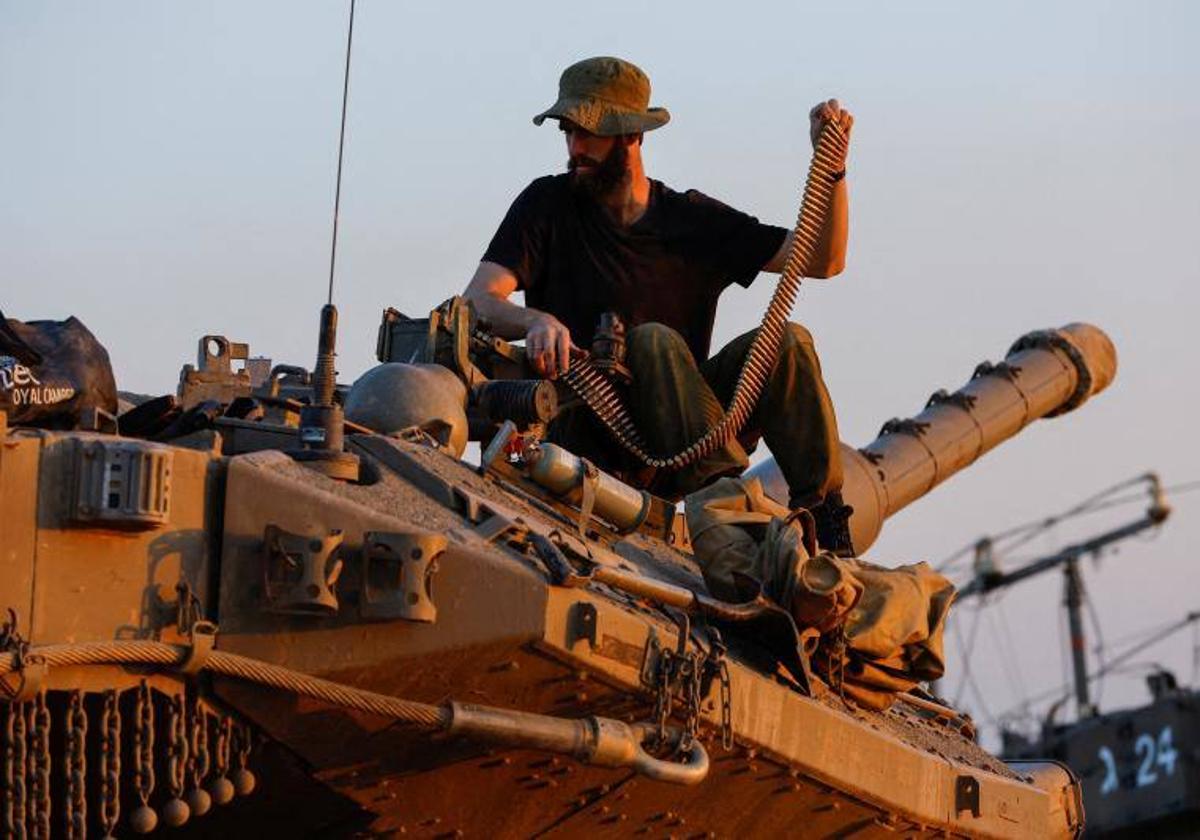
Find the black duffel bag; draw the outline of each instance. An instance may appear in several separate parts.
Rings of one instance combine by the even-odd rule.
[[[0,410],[7,412],[9,425],[64,430],[80,428],[104,428],[104,419],[115,416],[118,406],[116,385],[107,351],[87,328],[74,316],[62,321],[22,321],[6,318],[0,311]]]

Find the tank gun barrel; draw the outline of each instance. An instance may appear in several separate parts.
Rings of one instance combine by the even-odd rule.
[[[1034,331],[1017,340],[1001,363],[980,363],[968,383],[952,394],[940,389],[932,395],[921,413],[912,418],[888,420],[875,440],[859,450],[842,443],[841,451],[845,475],[842,496],[855,509],[849,524],[855,549],[861,554],[876,540],[884,520],[924,495],[1035,420],[1070,412],[1107,387],[1115,376],[1118,361],[1113,343],[1103,331],[1089,324],[1073,323],[1059,329]],[[787,486],[774,459],[765,460],[749,472],[761,480],[767,493],[780,501],[788,498]]]

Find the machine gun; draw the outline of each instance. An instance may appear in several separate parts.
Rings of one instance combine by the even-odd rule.
[[[504,421],[510,421],[525,433],[537,438],[559,410],[559,393],[554,384],[546,380],[533,378],[523,348],[493,335],[489,324],[477,316],[469,302],[461,297],[453,297],[432,310],[427,318],[411,318],[391,307],[384,311],[378,333],[376,356],[383,363],[438,364],[454,372],[468,389],[469,440],[477,441],[490,440]]]
[[[496,473],[509,482],[527,486],[538,497],[550,496],[550,504],[578,518],[580,530],[595,527],[594,516],[621,533],[639,529],[678,545],[687,541],[676,505],[630,485],[559,446],[544,441],[546,426],[560,411],[578,400],[568,383],[534,378],[523,348],[492,335],[488,322],[477,316],[468,300],[456,296],[434,309],[427,318],[410,318],[393,309],[384,310],[375,353],[382,363],[435,364],[451,370],[467,388],[468,439],[483,444],[480,471]],[[590,374],[601,377],[614,390],[630,380],[624,365],[624,327],[613,313],[603,314],[588,362]],[[509,463],[509,456],[519,459],[520,468]]]

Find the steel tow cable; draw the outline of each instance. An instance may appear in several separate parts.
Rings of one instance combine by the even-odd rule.
[[[704,745],[693,742],[682,763],[660,760],[646,753],[641,746],[650,730],[647,724],[632,724],[596,716],[572,719],[450,701],[438,706],[398,698],[318,678],[277,665],[221,651],[205,651],[202,669],[396,720],[420,730],[437,731],[508,744],[520,748],[537,748],[571,755],[587,763],[613,767],[630,767],[646,777],[678,784],[697,784],[706,777],[710,765]],[[146,640],[123,640],[51,645],[36,648],[39,664],[47,668],[68,665],[157,665],[175,669],[186,666],[194,654],[195,648]],[[132,783],[140,805],[131,816],[132,828],[143,833],[154,829],[158,818],[146,803],[154,789],[153,746],[153,706],[144,680],[135,690],[133,757],[137,763]],[[119,813],[120,720],[116,691],[108,691],[101,721],[99,810],[102,824],[110,837]],[[246,765],[253,741],[248,728],[237,732],[236,765],[233,782],[223,777],[228,770],[231,733],[225,726],[218,733],[213,802],[219,804],[231,797],[233,787],[246,794],[256,785]],[[13,653],[0,653],[0,678],[28,666]],[[7,740],[19,748],[24,746],[24,715],[10,714],[21,730]],[[26,814],[14,814],[12,822],[23,826]],[[25,765],[23,752],[12,763],[19,769]]]
[[[221,651],[212,651],[204,667],[217,673],[252,681],[344,706],[402,720],[412,725],[428,729],[442,729],[450,723],[448,713],[441,707],[397,698],[339,684],[268,663]],[[138,640],[53,645],[37,648],[47,666],[82,665],[102,663],[180,665],[187,655],[187,648],[159,642]],[[0,677],[19,668],[13,654],[0,652]]]

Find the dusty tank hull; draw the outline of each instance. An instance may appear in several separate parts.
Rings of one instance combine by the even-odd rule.
[[[287,456],[294,429],[228,420],[175,446],[102,435],[7,429],[0,444],[0,603],[17,611],[16,633],[37,652],[126,638],[180,643],[181,660],[166,669],[145,664],[61,665],[22,673],[51,695],[50,712],[58,716],[72,692],[124,691],[124,714],[144,679],[162,703],[184,691],[177,670],[198,657],[179,608],[193,607],[220,626],[215,649],[362,690],[433,705],[452,700],[569,719],[649,720],[655,711],[646,669],[655,649],[676,645],[675,611],[603,584],[554,585],[543,563],[514,534],[558,532],[580,543],[596,563],[693,591],[704,589],[697,565],[686,551],[648,533],[621,534],[599,525],[576,537],[576,515],[527,483],[483,473],[421,441],[352,434],[347,447],[363,462],[359,484],[329,479]],[[234,807],[218,808],[175,832],[245,836],[264,831],[331,835],[403,833],[407,836],[658,835],[691,836],[874,836],[1070,837],[1083,827],[1077,783],[1061,769],[1013,770],[962,735],[963,719],[899,704],[882,714],[853,709],[817,680],[806,694],[751,631],[727,633],[730,694],[727,708],[715,689],[700,709],[699,735],[712,762],[701,784],[677,785],[558,754],[415,730],[390,718],[249,680],[205,673],[187,678],[215,714],[250,722],[265,742],[255,746],[259,789]],[[389,539],[425,548],[416,583],[382,562],[368,547]],[[154,756],[160,781],[148,801],[162,812],[174,770],[169,752]],[[87,833],[101,833],[93,780]],[[120,799],[126,816],[138,805],[128,778]],[[287,576],[308,557],[317,578]],[[726,750],[719,732],[726,709],[733,745]],[[115,484],[114,462],[139,477]],[[137,758],[126,745],[125,774]]]
[[[63,474],[80,435],[20,432],[6,439],[0,475],[5,511],[27,511],[6,519],[5,603],[25,606],[22,633],[34,645],[111,639],[130,629],[172,637],[156,606],[181,575],[210,604],[221,625],[219,647],[369,690],[436,703],[451,697],[567,717],[595,714],[646,719],[651,709],[640,674],[649,635],[670,641],[677,630],[660,611],[617,593],[552,587],[532,561],[479,535],[495,529],[495,516],[563,525],[436,450],[398,441],[381,443],[407,460],[414,483],[378,460],[379,478],[372,486],[348,486],[314,474],[277,451],[228,457],[175,448],[172,518],[160,532],[105,532],[73,525],[46,475]],[[752,642],[731,667],[734,749],[726,752],[710,737],[713,767],[704,785],[684,788],[537,752],[501,751],[406,731],[385,718],[340,709],[233,680],[216,679],[214,693],[294,756],[312,777],[344,799],[342,819],[423,837],[456,832],[518,837],[549,832],[626,834],[638,828],[713,831],[719,836],[784,834],[885,836],[896,832],[985,836],[1069,835],[1077,814],[1051,818],[1062,799],[1022,780],[951,729],[901,710],[878,716],[848,713],[836,698],[804,697],[754,662]],[[446,534],[452,545],[440,558],[434,582],[437,622],[361,618],[361,590],[348,569],[336,616],[291,616],[265,611],[261,596],[263,531],[269,525],[316,534],[335,526],[347,534],[419,528]],[[695,570],[646,539],[616,546],[632,569],[701,586]],[[98,674],[70,668],[51,670],[44,687],[53,690],[135,684],[137,676],[114,669]],[[963,776],[979,784],[978,817],[969,805],[956,809]],[[299,790],[294,764],[279,784]],[[235,823],[255,825],[248,800]],[[442,505],[428,491],[441,482],[446,490]],[[267,822],[277,828],[290,822],[276,811]],[[715,723],[720,710],[708,707],[704,715]]]
[[[732,664],[732,713],[738,746],[726,754],[714,743],[711,778],[694,789],[638,780],[631,773],[589,768],[535,753],[489,754],[447,743],[434,753],[426,741],[361,716],[335,715],[224,682],[217,690],[317,768],[317,775],[378,814],[376,828],[496,834],[496,815],[504,814],[501,836],[529,836],[549,831],[626,834],[638,828],[715,831],[719,836],[776,835],[799,831],[827,837],[848,831],[882,835],[900,831],[1013,837],[1011,826],[1043,825],[1054,835],[1049,819],[1052,796],[1024,782],[953,732],[900,712],[879,720],[855,718],[833,703],[801,696],[754,666]],[[228,594],[248,590],[237,570],[254,567],[253,546],[233,535],[260,533],[267,521],[341,522],[347,530],[403,527],[388,515],[399,502],[416,519],[455,538],[437,573],[438,626],[395,622],[365,627],[354,620],[318,629],[264,616],[253,604],[222,599],[222,644],[232,650],[377,691],[436,702],[450,696],[567,717],[595,714],[643,719],[650,713],[640,676],[649,634],[672,640],[677,629],[658,612],[608,593],[549,587],[537,567],[476,536],[473,530],[497,517],[532,519],[537,510],[461,466],[411,444],[389,443],[453,488],[475,496],[482,509],[478,524],[438,507],[396,475],[385,490],[316,484],[276,452],[233,460],[228,473],[221,591]],[[637,571],[700,582],[695,572],[631,543],[620,554]],[[964,774],[979,781],[984,807],[977,818],[967,809],[954,814],[955,784]]]

